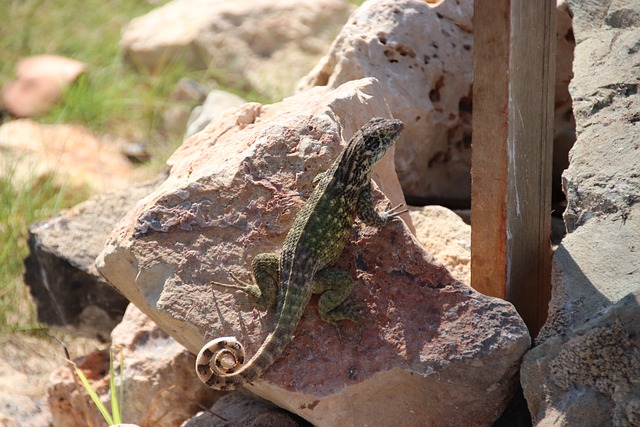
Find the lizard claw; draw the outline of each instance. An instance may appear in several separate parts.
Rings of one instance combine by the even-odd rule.
[[[397,217],[409,211],[404,203],[403,203],[396,205],[396,206],[386,210],[383,214],[385,216],[390,218]]]
[[[220,286],[225,287],[236,289],[238,289],[246,292],[248,288],[249,290],[253,285],[245,282],[241,280],[233,273],[229,273],[234,282],[238,283],[236,284],[228,284],[217,282],[211,282],[212,285]]]
[[[263,307],[263,302],[261,299],[262,294],[260,288],[256,285],[242,281],[234,274],[230,272],[229,274],[233,281],[238,284],[228,284],[217,282],[210,282],[212,285],[235,289],[242,291],[247,294],[252,303],[240,304],[238,305],[245,306],[254,306]]]

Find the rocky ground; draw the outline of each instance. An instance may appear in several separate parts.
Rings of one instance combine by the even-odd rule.
[[[469,287],[470,233],[468,213],[437,206],[412,207],[401,223],[379,230],[357,225],[338,265],[355,279],[354,297],[363,302],[371,317],[359,346],[341,343],[311,307],[287,352],[261,378],[242,392],[226,394],[209,390],[194,376],[194,355],[210,337],[237,335],[252,355],[272,326],[273,316],[242,305],[247,300],[240,294],[210,287],[211,280],[226,282],[230,271],[244,277],[254,255],[278,249],[291,221],[311,189],[313,177],[337,155],[342,144],[370,117],[391,115],[404,121],[406,129],[395,150],[374,171],[377,204],[428,201],[462,207],[469,203],[472,98],[473,5],[471,1],[369,0],[356,10],[341,0],[214,3],[176,0],[130,23],[122,33],[123,54],[142,71],[159,69],[168,57],[181,56],[193,67],[222,66],[254,87],[269,88],[276,97],[290,96],[275,104],[250,103],[216,90],[189,119],[183,110],[167,108],[166,116],[188,136],[168,162],[168,173],[142,183],[123,152],[128,143],[65,125],[47,126],[23,118],[0,125],[0,147],[20,158],[49,146],[34,164],[69,180],[110,190],[31,228],[26,280],[38,306],[40,320],[65,332],[93,337],[88,340],[71,339],[72,356],[104,400],[108,402],[108,353],[97,340],[107,340],[123,354],[125,419],[140,425],[378,425],[401,419],[408,425],[491,425],[504,413],[497,425],[638,425],[640,418],[638,315],[638,174],[640,159],[637,134],[640,7],[633,1],[615,0],[600,2],[558,1],[558,20],[554,183],[566,193],[565,235],[553,257],[553,292],[548,321],[533,345],[523,322],[509,303],[479,294]],[[8,336],[0,347],[0,424],[11,426],[59,426],[102,425],[84,391],[76,386],[57,341],[21,333]],[[196,83],[184,81],[172,100],[206,98]],[[60,67],[70,81],[77,75]],[[49,104],[58,99],[45,90]]]

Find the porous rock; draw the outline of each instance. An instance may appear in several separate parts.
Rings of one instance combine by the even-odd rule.
[[[116,387],[120,387],[119,370],[121,365],[124,371],[123,394],[119,404],[122,409],[123,420],[141,425],[150,425],[162,427],[174,427],[198,412],[201,406],[209,406],[221,393],[214,393],[190,374],[196,359],[188,351],[160,329],[132,304],[128,307],[122,322],[113,331],[111,336],[116,376]],[[74,381],[68,366],[62,366],[51,375],[47,396],[54,426],[81,427],[88,425],[87,418],[95,425],[104,425],[104,420],[85,390]],[[100,350],[74,361],[86,377],[107,408],[111,407],[109,389],[109,350]],[[120,351],[122,351],[122,366],[120,362]],[[88,410],[85,418],[85,403]]]
[[[432,4],[418,0],[378,0],[365,2],[351,17],[334,42],[329,52],[299,84],[299,91],[315,86],[337,87],[347,81],[372,75],[384,83],[386,99],[394,117],[403,121],[406,127],[396,147],[396,169],[405,194],[409,197],[418,198],[468,200],[470,196],[471,99],[473,26],[472,21],[473,7],[470,1],[445,1]]]
[[[0,103],[9,113],[16,117],[29,117],[45,113],[56,103],[62,99],[65,90],[86,70],[87,64],[73,59],[55,55],[36,55],[27,58],[21,59],[16,66],[16,79],[5,84],[2,89],[2,95]]]
[[[143,185],[132,186],[128,189],[96,196],[51,218],[30,225],[28,238],[29,254],[25,261],[24,279],[36,303],[38,318],[40,322],[70,330],[73,334],[82,334],[105,341],[113,329],[121,320],[128,303],[127,299],[105,281],[95,268],[94,262],[111,230],[135,203],[151,191],[158,183],[150,182]]]
[[[349,82],[330,92],[320,87],[268,107],[252,103],[224,115],[184,143],[169,161],[172,167],[168,180],[135,207],[114,231],[97,261],[100,272],[148,315],[194,353],[213,337],[235,335],[253,355],[273,326],[273,312],[263,313],[247,305],[243,293],[209,285],[211,281],[229,282],[231,272],[247,280],[250,261],[257,253],[278,251],[293,220],[311,190],[314,176],[325,169],[340,151],[342,142],[372,117],[389,115],[379,82],[373,78]],[[419,246],[405,224],[397,220],[379,231],[357,223],[337,266],[349,272],[355,281],[353,299],[364,303],[364,335],[359,343],[354,326],[345,324],[346,341],[340,344],[334,328],[319,319],[313,299],[298,328],[296,336],[279,360],[246,389],[320,426],[371,424],[401,419],[408,425],[488,425],[499,416],[512,392],[520,358],[530,343],[527,329],[510,303],[481,295],[455,279]],[[393,149],[374,169],[374,179],[393,204],[403,201],[397,179],[393,178]],[[389,204],[380,191],[375,190],[378,210]]]
[[[610,306],[599,316],[587,322],[567,335],[557,335],[548,339],[525,355],[521,376],[526,383],[525,393],[534,419],[539,426],[600,426],[604,425],[619,426],[635,426],[640,424],[640,321],[640,291],[626,296],[616,304]]]
[[[640,62],[638,43],[640,36],[640,6],[637,2],[615,1],[587,2],[570,1],[576,42],[574,69],[575,75],[570,85],[578,137],[570,155],[570,165],[563,177],[563,185],[568,199],[564,218],[568,233],[555,253],[552,266],[552,292],[548,320],[536,340],[539,345],[523,362],[522,385],[535,423],[542,425],[574,425],[597,426],[603,419],[614,420],[613,425],[638,425],[634,414],[620,408],[635,408],[638,402],[621,391],[629,389],[625,378],[607,374],[607,391],[598,386],[604,368],[609,369],[609,350],[600,348],[603,337],[596,320],[617,309],[610,307],[630,294],[637,294],[640,290],[638,263],[638,243],[640,239],[640,181],[640,161],[637,125],[640,115],[639,81],[635,64]],[[554,367],[573,363],[564,356],[570,347],[575,353],[576,361],[591,358],[591,367],[597,367],[581,374],[587,376],[571,382],[544,375]],[[637,357],[630,347],[619,347],[626,358]],[[637,328],[637,319],[634,325],[623,325],[623,329]],[[593,335],[598,339],[585,339]]]
[[[195,69],[219,68],[233,83],[247,81],[254,89],[277,99],[292,92],[296,81],[311,69],[348,17],[353,7],[345,0],[238,0],[234,1],[190,0],[173,0],[143,16],[134,19],[124,28],[121,43],[126,59],[136,67],[159,72],[172,61],[180,60]]]

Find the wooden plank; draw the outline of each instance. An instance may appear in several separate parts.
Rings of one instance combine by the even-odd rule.
[[[507,299],[514,304],[534,336],[545,320],[550,293],[550,260],[551,176],[555,63],[555,0],[475,0],[474,23],[475,32],[474,55],[472,184],[472,286],[483,293]]]

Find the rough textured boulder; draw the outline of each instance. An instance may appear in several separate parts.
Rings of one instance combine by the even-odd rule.
[[[113,331],[111,337],[115,355],[114,365],[117,373],[120,365],[118,349],[122,350],[124,377],[123,398],[121,402],[124,420],[142,425],[151,425],[161,427],[173,427],[197,413],[202,405],[209,406],[221,393],[214,393],[191,375],[196,358],[160,329],[133,305],[129,305],[123,320]],[[88,425],[85,416],[83,400],[89,410],[88,417],[94,425],[104,425],[102,417],[89,398],[85,390],[78,388],[72,377],[68,366],[62,366],[52,374],[47,394],[54,426],[81,427]],[[109,385],[109,351],[97,351],[75,361],[107,407],[110,408]]]
[[[526,384],[525,392],[531,411],[539,426],[635,426],[640,425],[640,320],[640,291],[628,295],[616,304],[610,306],[596,318],[573,330],[568,335],[557,335],[549,338],[526,355],[521,374]]]
[[[236,335],[252,355],[273,327],[273,312],[263,313],[245,304],[248,300],[242,293],[210,285],[211,281],[228,282],[230,272],[248,279],[247,269],[256,253],[278,251],[295,215],[311,190],[313,178],[339,154],[342,140],[346,140],[371,117],[388,115],[380,84],[373,78],[348,83],[330,92],[320,87],[268,107],[252,103],[225,114],[183,144],[170,160],[172,167],[168,180],[142,201],[119,224],[96,262],[101,273],[164,329],[194,353],[208,340],[223,335]],[[349,272],[355,281],[353,299],[364,303],[364,336],[358,344],[355,327],[345,324],[346,340],[341,344],[333,327],[319,320],[313,299],[298,329],[297,335],[279,360],[246,389],[318,425],[371,424],[401,419],[408,424],[455,425],[488,425],[497,418],[511,396],[520,358],[530,343],[526,328],[510,303],[481,295],[451,277],[444,267],[423,250],[402,222],[395,222],[378,231],[358,223],[337,266]],[[395,204],[403,199],[392,168],[392,150],[373,172],[379,187]],[[379,209],[389,203],[379,191],[375,193]]]
[[[65,90],[86,70],[87,64],[72,59],[54,55],[37,55],[20,60],[16,67],[16,80],[8,82],[3,86],[0,101],[0,105],[12,115],[18,117],[29,117],[45,113],[56,103],[62,99]]]
[[[118,291],[108,284],[96,270],[94,263],[112,229],[136,202],[150,192],[157,184],[152,182],[145,185],[133,186],[123,192],[99,195],[49,219],[30,225],[28,242],[30,252],[25,261],[25,282],[29,287],[36,304],[39,321],[51,325],[64,327],[75,333],[86,335],[106,341],[113,328],[121,321],[128,302]]]
[[[384,83],[386,99],[394,117],[404,121],[406,128],[396,148],[396,169],[405,194],[410,197],[468,200],[470,196],[471,99],[473,26],[472,21],[473,7],[470,1],[455,2],[449,1],[440,2],[435,6],[420,0],[380,0],[365,2],[352,16],[334,42],[329,52],[299,86],[299,91],[315,86],[337,87],[345,82],[369,76],[375,77]]]
[[[218,1],[206,0],[174,0],[132,21],[124,29],[121,42],[125,56],[135,67],[159,71],[178,58],[196,69],[206,69],[212,66],[222,70],[232,82],[248,81],[251,86],[260,92],[279,99],[283,96],[292,93],[296,80],[311,69],[348,17],[353,7],[345,0],[254,0]]]
[[[609,308],[629,294],[640,292],[638,244],[640,240],[640,162],[637,123],[640,119],[640,101],[637,65],[640,61],[640,3],[623,0],[602,2],[570,2],[576,41],[574,76],[571,87],[578,138],[571,152],[570,165],[563,178],[568,205],[564,215],[568,233],[553,257],[553,290],[548,320],[536,341],[541,345],[528,353],[523,366],[522,383],[534,420],[542,425],[601,425],[602,417],[614,421],[612,425],[638,425],[638,401],[624,392],[630,387],[625,375],[612,374],[610,359],[617,350],[615,364],[631,366],[637,361],[638,342],[624,335],[632,332],[637,325],[622,325],[617,339],[618,350],[600,348],[610,330],[605,333],[602,328],[617,309]],[[569,381],[544,372],[579,362],[589,372]],[[576,352],[573,360],[567,357],[569,351]]]

